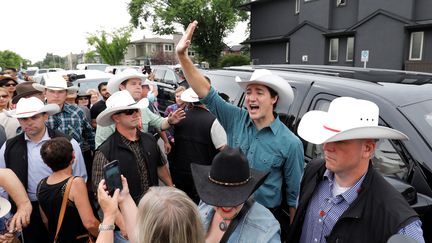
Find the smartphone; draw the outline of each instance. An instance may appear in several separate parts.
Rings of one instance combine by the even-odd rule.
[[[104,177],[107,188],[109,195],[113,195],[114,191],[118,188],[122,191],[121,171],[120,173],[119,160],[115,160],[105,165],[103,168]]]

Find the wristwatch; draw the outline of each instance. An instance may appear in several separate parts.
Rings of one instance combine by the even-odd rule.
[[[113,224],[99,224],[99,231],[106,231],[113,230],[115,229],[115,225]]]

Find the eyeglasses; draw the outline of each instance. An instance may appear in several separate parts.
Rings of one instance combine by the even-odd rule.
[[[2,99],[5,99],[9,97],[9,95],[0,95],[1,100]]]
[[[126,109],[128,110],[123,110],[116,113],[117,114],[121,114],[130,115],[135,114],[133,113],[140,111],[137,109]]]
[[[8,83],[3,86],[7,87],[14,87],[18,84],[14,83]]]

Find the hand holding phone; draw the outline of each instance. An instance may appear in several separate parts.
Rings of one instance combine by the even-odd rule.
[[[108,193],[112,196],[114,192],[117,188],[121,190],[123,189],[122,184],[121,178],[121,174],[118,160],[114,160],[103,167],[104,178],[106,183]]]

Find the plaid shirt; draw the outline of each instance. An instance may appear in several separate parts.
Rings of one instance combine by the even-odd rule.
[[[333,196],[332,190],[334,182],[334,174],[327,169],[324,174],[324,179],[315,190],[306,213],[300,242],[303,243],[318,242],[322,243],[326,242],[325,236],[329,235],[338,220],[358,196],[358,192],[362,184],[366,174],[361,177],[352,187],[343,193]],[[414,239],[420,243],[424,242],[420,219],[419,219],[398,230],[398,234],[405,235]]]
[[[95,134],[92,127],[86,117],[82,109],[77,106],[65,103],[62,111],[56,114],[49,116],[47,123],[47,125],[49,128],[58,130],[72,137],[79,143],[82,150],[84,151],[84,143],[86,142],[89,146],[91,150],[94,150],[94,146]]]

